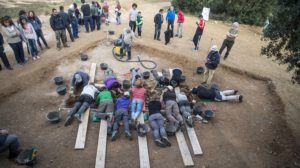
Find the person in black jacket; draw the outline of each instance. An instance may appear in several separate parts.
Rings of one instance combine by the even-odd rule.
[[[4,48],[4,42],[3,37],[1,31],[0,34],[0,56],[3,63],[6,68],[10,70],[14,70],[13,69],[10,64],[7,58]],[[0,70],[2,70],[2,67],[0,63]]]
[[[213,77],[214,73],[217,68],[219,63],[220,63],[220,55],[218,51],[218,49],[216,45],[213,45],[210,52],[209,53],[207,57],[206,64],[205,62],[206,70],[204,74],[204,78],[205,84],[210,84]]]
[[[61,15],[64,21],[65,25],[70,37],[71,41],[74,42],[74,38],[71,30],[70,23],[71,25],[71,20],[69,15],[65,12],[64,11],[64,7],[62,6],[59,7],[60,10],[59,15]]]
[[[77,7],[75,3],[71,4],[68,10],[68,14],[70,18],[72,30],[73,36],[75,38],[79,38],[78,33],[78,20],[76,16],[76,11],[75,6]]]
[[[62,16],[58,14],[57,10],[54,7],[52,10],[52,14],[50,18],[50,25],[51,27],[55,32],[57,43],[57,47],[59,51],[61,48],[61,44],[60,39],[62,42],[64,47],[69,47],[67,43],[66,32],[66,28],[64,20]]]
[[[37,37],[37,42],[39,46],[41,49],[41,50],[43,49],[42,45],[40,41],[40,37],[41,38],[45,46],[45,47],[49,49],[49,47],[44,37],[44,35],[42,31],[42,24],[39,18],[36,16],[34,11],[29,11],[28,14],[28,21],[30,22],[34,29],[36,33]]]
[[[160,8],[159,13],[156,14],[154,18],[155,28],[154,40],[156,40],[160,41],[160,35],[161,29],[163,22],[164,19],[163,14],[164,10],[162,8],[161,10]]]
[[[84,23],[87,34],[89,31],[89,25],[91,29],[91,31],[95,30],[92,28],[94,27],[93,25],[93,21],[91,15],[91,9],[89,4],[85,4],[85,0],[81,0],[82,3],[81,10],[83,14]]]

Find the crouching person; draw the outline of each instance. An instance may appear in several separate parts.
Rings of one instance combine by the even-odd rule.
[[[180,111],[185,121],[188,126],[193,127],[193,119],[191,113],[192,115],[192,111],[190,105],[190,104],[186,95],[184,92],[179,92],[181,93],[176,93],[176,96]]]
[[[236,90],[227,90],[221,91],[217,88],[215,87],[207,88],[201,85],[196,88],[196,87],[192,89],[192,93],[197,95],[200,99],[209,99],[215,101],[237,101],[242,102],[243,100],[243,96],[241,95],[236,95],[238,91]]]
[[[178,105],[176,101],[176,95],[174,91],[173,92],[173,87],[169,85],[168,87],[167,85],[167,92],[166,90],[163,94],[163,101],[165,105],[166,109],[166,116],[171,125],[174,125],[178,131],[181,127],[183,123],[183,119],[181,115],[180,114]]]
[[[130,140],[132,140],[132,136],[129,129],[128,116],[129,107],[130,103],[130,93],[128,92],[124,92],[124,95],[116,100],[116,110],[114,116],[114,121],[112,137],[112,141],[114,141],[117,139],[118,135],[119,123],[121,119],[123,119],[123,123],[125,131],[125,136]]]
[[[0,153],[2,153],[6,151],[7,150],[9,150],[9,159],[16,158],[20,152],[20,145],[17,136],[13,134],[9,134],[7,130],[3,129],[0,129]]]
[[[73,119],[73,116],[75,116],[77,120],[81,123],[81,116],[90,106],[94,100],[95,99],[95,95],[98,94],[99,91],[98,90],[96,87],[90,84],[84,87],[82,92],[79,98],[75,103],[74,107],[69,111],[69,113],[65,122],[65,126],[67,126],[71,124]]]
[[[149,119],[150,125],[152,129],[155,145],[162,147],[171,146],[171,144],[168,139],[167,136],[167,134],[164,127],[164,118],[161,113],[161,107],[160,96],[156,95],[154,95],[154,96],[148,105],[149,113]]]

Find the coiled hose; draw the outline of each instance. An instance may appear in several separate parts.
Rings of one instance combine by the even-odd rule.
[[[116,60],[120,61],[121,62],[139,62],[143,68],[151,70],[155,69],[157,67],[157,63],[155,61],[149,60],[141,60],[140,56],[138,56],[138,60],[126,60],[120,59],[120,58],[115,52],[115,48],[117,47],[113,47],[112,52],[112,53]],[[148,67],[145,65],[143,64],[146,63],[152,63],[153,65],[153,67]]]

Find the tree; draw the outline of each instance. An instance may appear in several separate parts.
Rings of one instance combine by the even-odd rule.
[[[266,55],[269,58],[274,58],[280,64],[288,64],[287,71],[293,71],[292,82],[300,84],[300,0],[278,0],[275,8],[273,12],[273,16],[269,20],[269,24],[264,30],[264,35],[263,40],[268,42],[268,44],[262,47],[261,52],[262,55]]]

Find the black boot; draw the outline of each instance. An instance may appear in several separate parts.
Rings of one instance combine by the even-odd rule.
[[[121,48],[120,51],[120,59],[123,59],[123,54],[124,56],[123,52],[123,48]]]
[[[117,139],[118,135],[118,131],[113,131],[112,135],[112,139],[110,140],[115,141]]]
[[[155,139],[155,144],[160,147],[166,147],[166,146],[161,140],[157,139],[156,141]]]
[[[130,60],[131,60],[131,51],[128,51],[128,56],[127,61]]]
[[[0,63],[0,72],[2,69],[2,67]]]
[[[162,142],[167,146],[171,146],[171,144],[167,137],[162,137]]]

